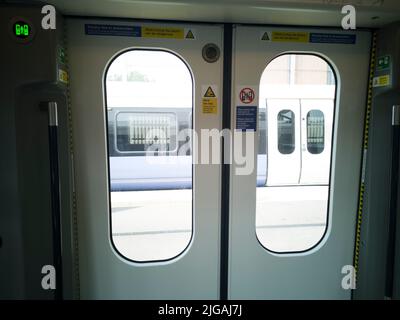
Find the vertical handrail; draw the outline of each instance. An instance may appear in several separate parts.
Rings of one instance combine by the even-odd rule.
[[[230,199],[229,195],[230,189],[230,164],[226,163],[225,152],[222,152],[222,159],[221,178],[223,182],[221,186],[221,222],[220,265],[220,300],[228,300],[229,296],[229,238]],[[232,73],[232,68],[233,28],[233,24],[228,23],[224,25],[224,50],[223,71],[224,77],[223,90],[222,129],[231,129],[231,105],[232,85],[231,81]],[[225,137],[221,145],[225,146]]]
[[[51,199],[52,225],[53,251],[53,264],[56,271],[56,277],[55,300],[63,300],[63,282],[62,259],[62,240],[61,221],[60,198],[60,187],[59,166],[58,143],[58,119],[57,102],[47,102],[48,120],[49,150],[50,165]]]
[[[394,105],[392,109],[392,148],[391,171],[391,183],[390,206],[389,216],[388,237],[388,242],[386,264],[386,274],[385,297],[388,298],[392,298],[393,294],[395,259],[395,251],[397,210],[398,204],[397,205],[398,187],[399,178],[398,176],[399,172],[400,134],[400,105]]]

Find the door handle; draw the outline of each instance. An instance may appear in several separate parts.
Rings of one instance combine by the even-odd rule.
[[[393,105],[392,108],[392,126],[399,126],[400,124],[400,105]]]

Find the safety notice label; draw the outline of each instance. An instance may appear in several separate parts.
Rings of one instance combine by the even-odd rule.
[[[68,74],[65,70],[61,69],[58,69],[58,80],[63,83],[66,84],[68,84],[69,78],[68,79]]]
[[[316,33],[310,33],[310,37],[309,39],[310,43],[319,43],[340,44],[355,44],[356,42],[356,35],[354,34],[336,34]]]
[[[139,26],[121,25],[112,25],[92,24],[85,24],[85,34],[87,35],[91,35],[114,36],[118,36],[137,37],[141,37],[141,27]]]
[[[310,43],[315,43],[338,44],[356,44],[356,34],[340,33],[320,33],[312,32],[290,31],[262,31],[260,34],[260,40],[270,42],[268,41],[277,42],[287,42]]]
[[[307,32],[293,32],[279,31],[276,31],[272,32],[272,41],[287,42],[308,42],[309,40],[309,33]]]
[[[177,39],[196,40],[196,30],[192,28],[186,28],[162,26],[145,26],[123,25],[90,24],[85,24],[85,35],[110,36],[139,37],[144,38],[158,38]]]
[[[202,90],[203,94],[202,99],[202,113],[207,114],[217,114],[218,112],[218,101],[217,94],[218,90],[216,85],[204,85],[206,86],[202,86]]]
[[[243,131],[250,130],[256,131],[257,125],[257,106],[237,106],[236,113],[236,129],[239,130]]]
[[[241,89],[239,94],[239,98],[241,102],[241,103],[248,104],[252,103],[254,101],[255,97],[255,93],[253,89],[249,87],[244,87],[246,88]]]
[[[373,78],[373,87],[382,87],[389,86],[391,84],[390,79],[390,75],[388,74],[386,75],[378,76]]]
[[[183,28],[163,27],[142,27],[142,37],[147,38],[160,38],[179,39],[183,39],[184,35],[184,31]]]
[[[388,55],[384,56],[378,57],[377,61],[376,68],[377,71],[381,71],[390,69],[391,61],[391,57]]]

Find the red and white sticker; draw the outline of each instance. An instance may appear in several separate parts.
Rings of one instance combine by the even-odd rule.
[[[253,102],[255,98],[255,94],[254,90],[248,87],[246,87],[240,90],[239,96],[240,102],[245,104],[249,104]]]

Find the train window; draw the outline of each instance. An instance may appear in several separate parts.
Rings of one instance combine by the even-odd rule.
[[[265,249],[276,254],[288,254],[308,251],[321,242],[327,230],[333,126],[336,88],[336,72],[326,60],[314,54],[291,54],[279,55],[267,65],[260,79],[259,100],[259,122],[258,143],[266,146],[258,150],[255,230],[258,241]]]
[[[290,110],[283,110],[278,113],[277,117],[278,125],[278,149],[280,153],[285,154],[290,154],[294,151],[295,147],[295,114]]]
[[[175,150],[176,146],[176,116],[174,113],[146,112],[119,112],[116,116],[116,146],[119,152],[129,152],[144,153],[150,146],[158,145],[165,154]]]
[[[192,198],[192,160],[191,151],[187,152],[187,141],[178,141],[178,132],[192,127],[191,119],[193,95],[193,85],[192,74],[183,60],[171,52],[160,50],[134,49],[119,54],[108,66],[105,76],[105,90],[107,117],[109,167],[111,241],[115,250],[126,259],[136,262],[156,262],[168,260],[176,257],[188,248],[193,233]],[[186,144],[185,152],[180,153],[180,147]]]
[[[310,110],[307,114],[307,150],[312,154],[319,154],[323,152],[324,148],[324,115],[322,111],[318,110]]]

